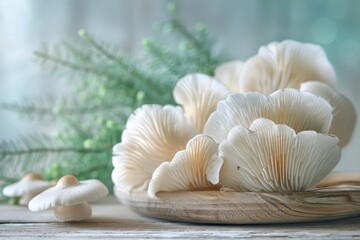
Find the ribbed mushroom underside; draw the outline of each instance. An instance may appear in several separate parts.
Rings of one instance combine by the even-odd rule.
[[[220,184],[226,187],[244,191],[268,191],[285,192],[300,191],[308,189],[312,187],[322,180],[336,165],[340,159],[341,153],[337,137],[318,133],[311,131],[305,131],[297,133],[291,128],[285,125],[277,125],[269,119],[257,119],[251,125],[249,129],[242,126],[236,126],[231,130],[227,139],[219,145],[219,155],[224,161],[220,176]]]

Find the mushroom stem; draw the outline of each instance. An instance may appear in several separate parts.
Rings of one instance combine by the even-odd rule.
[[[92,210],[90,205],[86,203],[74,205],[67,206],[63,206],[55,207],[53,211],[54,215],[56,219],[63,222],[70,221],[79,221],[90,218],[92,214]]]
[[[42,191],[38,192],[40,191],[34,191],[36,192],[31,192],[23,195],[20,199],[19,201],[19,205],[24,205],[24,206],[28,205],[28,204],[32,198],[39,194]]]

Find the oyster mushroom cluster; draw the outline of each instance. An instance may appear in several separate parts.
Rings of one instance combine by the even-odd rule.
[[[223,187],[239,191],[253,191],[284,192],[303,191],[313,187],[323,179],[340,162],[341,150],[350,140],[356,120],[355,109],[349,100],[336,90],[336,74],[324,51],[319,46],[287,40],[282,42],[275,42],[260,48],[257,54],[244,62],[234,61],[223,64],[216,69],[213,77],[198,73],[187,75],[178,81],[173,91],[173,96],[178,106],[145,105],[136,110],[129,118],[122,136],[122,141],[113,148],[113,169],[112,178],[117,188],[127,192],[146,191],[153,198],[160,191],[175,191],[219,189]]]
[[[3,195],[10,197],[22,197],[19,201],[19,205],[27,205],[30,210],[34,212],[53,209],[54,217],[61,222],[75,221],[79,221],[90,218],[92,214],[92,210],[88,202],[96,201],[104,197],[108,194],[108,189],[103,183],[98,180],[94,179],[79,181],[75,176],[69,175],[64,176],[57,181],[44,181],[41,176],[35,173],[27,173],[22,179],[15,183],[6,186],[3,190]]]

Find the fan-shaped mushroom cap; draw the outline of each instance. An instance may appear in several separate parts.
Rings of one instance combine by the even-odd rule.
[[[94,179],[82,181],[78,181],[74,176],[64,176],[59,180],[55,186],[46,190],[32,199],[29,204],[29,209],[32,211],[40,211],[45,210],[56,207],[63,206],[67,206],[76,205],[89,202],[95,201],[106,196],[108,194],[108,190],[104,184],[99,181]]]
[[[247,92],[258,91],[268,95],[277,90],[287,88],[294,88],[299,89],[301,83],[315,79],[325,83],[332,87],[336,86],[336,75],[332,66],[322,48],[316,45],[287,40],[282,42],[274,42],[260,48],[258,54],[252,57],[245,62],[242,71],[240,79],[240,88],[241,92]]]
[[[198,133],[202,133],[205,124],[208,118],[213,111],[215,111],[217,105],[219,101],[225,99],[230,93],[228,89],[223,85],[214,79],[206,75],[202,74],[192,74],[184,77],[178,81],[173,91],[174,100],[183,107],[185,115],[190,122],[193,123]]]
[[[162,163],[155,171],[149,184],[148,192],[151,197],[155,197],[156,193],[162,191],[171,191],[194,190],[214,188],[214,185],[218,183],[219,179],[219,172],[223,162],[217,155],[218,153],[218,146],[211,137],[204,135],[198,135],[190,140],[187,145],[185,150],[177,152],[172,161]]]
[[[196,133],[195,128],[186,119],[182,112],[178,107],[168,106],[163,107],[158,105],[146,105],[136,110],[129,118],[125,129],[122,136],[122,142],[114,146],[113,151],[114,155],[113,160],[114,169],[112,175],[112,179],[115,185],[126,191],[131,191],[138,190],[142,191],[147,190],[148,183],[155,169],[163,162],[170,161],[174,156],[177,151],[185,149],[187,143]]]
[[[220,81],[232,92],[240,92],[239,85],[240,81],[240,77],[244,63],[241,61],[232,61],[222,64],[216,68],[214,72],[215,78],[216,79]]]
[[[4,187],[3,192],[4,195],[10,197],[18,197],[28,193],[41,191],[51,186],[51,183],[47,181],[42,180],[42,178],[40,175],[33,173],[28,173],[19,181],[8,186]]]
[[[39,175],[34,173],[28,173],[19,181],[3,188],[3,193],[5,196],[12,197],[18,197],[22,196],[23,198],[18,202],[22,205],[27,205],[31,198],[48,188],[52,186],[51,182],[45,181],[41,179],[43,178]]]
[[[254,191],[276,191],[281,192],[302,191],[311,188],[321,181],[336,165],[340,159],[341,154],[341,150],[338,145],[338,139],[336,136],[320,134],[313,131],[305,131],[297,133],[291,128],[285,125],[275,125],[275,123],[267,119],[257,119],[251,125],[249,129],[242,126],[236,126],[231,130],[227,139],[219,147],[219,155],[224,161],[220,174],[220,184],[237,190]]]
[[[355,126],[356,120],[356,111],[353,105],[347,98],[336,91],[327,85],[323,83],[316,81],[309,81],[301,84],[300,91],[308,91],[313,93],[327,100],[333,108],[333,119],[329,133],[336,135],[339,139],[339,143],[340,147],[344,147],[348,143],[351,138]]]
[[[226,139],[229,132],[233,127],[238,125],[249,126],[256,118],[265,118],[273,120],[276,123],[288,125],[297,132],[308,130],[313,130],[322,133],[328,133],[331,124],[332,116],[332,108],[326,100],[309,92],[300,92],[294,89],[284,89],[273,93],[267,97],[266,95],[259,93],[231,94],[227,99],[220,102],[215,112],[211,114],[204,128],[204,133],[212,137],[218,143]]]

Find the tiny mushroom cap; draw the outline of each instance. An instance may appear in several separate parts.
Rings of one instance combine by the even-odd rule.
[[[29,209],[32,211],[40,211],[54,208],[54,214],[57,219],[61,221],[76,221],[86,219],[91,217],[91,207],[85,203],[95,201],[106,196],[108,194],[108,190],[104,184],[99,181],[94,179],[82,181],[79,181],[75,176],[68,175],[61,178],[54,187],[48,189],[31,200],[29,204]]]
[[[19,181],[10,185],[6,186],[3,190],[3,194],[8,197],[22,197],[19,202],[22,205],[27,205],[32,198],[41,192],[45,190],[50,187],[51,187],[52,183],[47,181],[42,180],[41,176],[35,173],[28,173]]]

